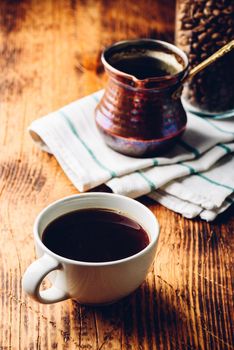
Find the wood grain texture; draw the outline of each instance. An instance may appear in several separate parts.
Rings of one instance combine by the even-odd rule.
[[[0,109],[0,196],[0,270],[1,274],[0,325],[0,350],[73,349],[115,350],[190,349],[233,349],[233,296],[231,280],[234,221],[232,208],[211,225],[198,220],[187,220],[176,214],[145,198],[140,199],[157,215],[162,228],[154,266],[143,285],[132,295],[116,304],[103,308],[82,307],[75,300],[48,306],[39,305],[24,295],[21,286],[21,278],[25,269],[35,258],[32,231],[33,220],[41,209],[54,200],[77,192],[65,176],[53,157],[38,150],[34,145],[27,132],[27,127],[34,119],[102,87],[105,79],[99,59],[103,47],[118,40],[137,37],[155,37],[173,41],[174,1],[140,1],[50,0],[2,1],[0,3]]]

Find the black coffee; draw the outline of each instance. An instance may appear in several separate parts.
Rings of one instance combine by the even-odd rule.
[[[136,222],[128,217],[115,211],[104,209],[85,209],[68,213],[57,218],[48,225],[43,232],[42,239],[43,243],[53,252],[61,256],[74,260],[89,262],[103,262],[117,260],[133,255],[144,249],[149,243],[149,239],[147,234],[143,228]]]
[[[127,57],[119,59],[112,63],[115,68],[123,72],[134,76],[139,79],[143,79],[155,77],[159,77],[163,76],[177,73],[176,68],[172,65],[166,63],[156,58],[148,56],[144,56],[140,57]]]

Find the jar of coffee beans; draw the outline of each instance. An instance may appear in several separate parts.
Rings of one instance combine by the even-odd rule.
[[[207,58],[234,38],[234,0],[177,0],[176,21],[176,45],[186,52],[189,58],[191,68],[195,66]],[[194,112],[216,116],[229,116],[234,115],[234,50],[233,50],[199,73],[186,84],[183,93],[183,99],[187,107]]]

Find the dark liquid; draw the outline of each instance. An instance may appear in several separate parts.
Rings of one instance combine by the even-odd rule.
[[[135,221],[117,212],[105,209],[83,209],[85,210],[74,211],[59,217],[50,223],[45,229],[42,236],[42,240],[46,247],[58,255],[74,260],[89,262],[103,262],[117,260],[133,255],[144,249],[149,243],[149,239],[147,234],[143,228]]]
[[[134,76],[139,79],[143,79],[147,78],[158,77],[178,73],[175,67],[171,65],[167,64],[156,58],[148,56],[144,56],[142,57],[138,57],[124,58],[120,59],[115,62],[111,63],[113,67],[121,71]]]

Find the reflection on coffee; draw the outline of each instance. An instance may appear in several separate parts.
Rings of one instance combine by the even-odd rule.
[[[149,243],[149,237],[145,230],[135,221],[119,212],[106,209],[95,209],[84,209],[68,213],[57,218],[48,225],[43,232],[42,239],[43,243],[53,252],[61,256],[74,260],[88,262],[104,262],[117,260],[125,258],[135,254],[144,249]]]

